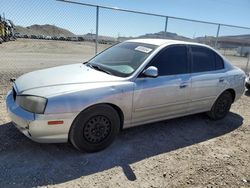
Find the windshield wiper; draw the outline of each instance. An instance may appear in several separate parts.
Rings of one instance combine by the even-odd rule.
[[[109,73],[109,71],[104,69],[100,66],[95,64],[91,64],[89,63],[86,65],[96,70],[104,72],[108,74],[112,75],[110,71]]]

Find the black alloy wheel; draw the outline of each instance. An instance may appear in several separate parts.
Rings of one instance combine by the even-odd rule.
[[[90,143],[92,144],[96,144],[101,142],[106,138],[108,137],[111,131],[111,124],[110,120],[106,117],[101,115],[96,115],[98,116],[94,116],[89,119],[84,126],[83,131],[83,135],[86,140]]]
[[[85,110],[78,115],[74,121],[70,129],[69,136],[69,140],[73,145],[76,148],[81,151],[96,152],[101,150],[107,147],[112,143],[119,132],[120,128],[120,117],[118,113],[112,106],[105,104],[99,104],[101,105],[96,105]]]
[[[214,120],[216,120],[224,118],[228,113],[231,107],[232,101],[233,103],[233,98],[231,93],[228,91],[226,91],[222,93],[215,102],[211,110],[207,113],[210,118]]]

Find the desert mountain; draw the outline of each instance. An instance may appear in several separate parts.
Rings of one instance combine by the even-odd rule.
[[[45,25],[39,25],[35,24],[37,25],[32,25],[27,27],[17,26],[16,26],[14,31],[15,33],[19,33],[29,35],[36,35],[53,36],[63,36],[65,37],[74,36],[76,35],[68,30],[52,25],[47,24]]]
[[[161,32],[154,33],[150,33],[143,35],[142,35],[136,38],[156,38],[171,39],[178,40],[191,41],[192,39],[179,35],[175,33],[160,31]]]

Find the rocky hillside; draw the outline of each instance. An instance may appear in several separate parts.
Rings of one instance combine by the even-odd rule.
[[[17,26],[16,26],[14,31],[15,33],[19,33],[29,35],[36,35],[53,36],[65,36],[63,37],[75,36],[75,34],[65,29],[52,25],[47,24],[45,25],[32,25],[27,27]]]
[[[192,39],[179,35],[175,33],[160,31],[161,32],[153,33],[148,33],[144,35],[142,35],[135,37],[118,37],[118,41],[123,41],[131,39],[140,38],[151,38],[168,39],[177,40],[192,41]]]
[[[178,40],[191,41],[192,39],[179,35],[175,33],[161,31],[157,33],[150,33],[143,35],[142,35],[136,38],[156,38],[171,39]]]

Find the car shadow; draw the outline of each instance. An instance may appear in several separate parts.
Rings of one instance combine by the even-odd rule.
[[[122,167],[124,174],[128,180],[132,181],[136,180],[136,175],[130,167],[130,164],[143,160],[150,157],[165,153],[208,140],[228,133],[235,130],[243,124],[243,118],[239,115],[231,112],[225,119],[217,121],[211,121],[203,114],[199,114],[160,122],[127,129],[121,132],[114,143],[109,148],[97,153],[82,153],[77,151],[70,144],[39,144],[31,141],[20,133],[11,123],[0,125],[0,183],[1,187],[33,187],[61,183],[79,178],[80,177],[104,171],[118,166]]]

